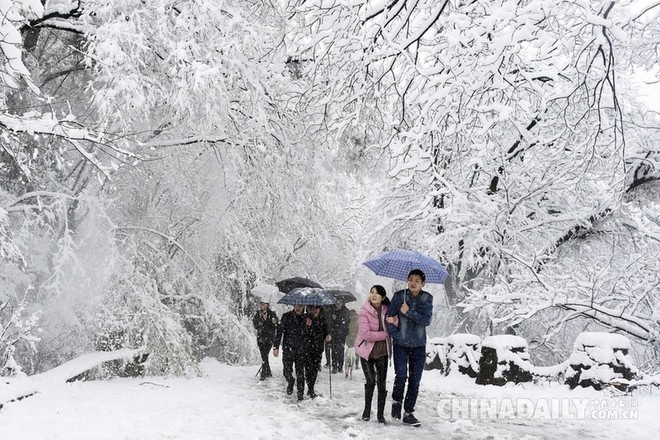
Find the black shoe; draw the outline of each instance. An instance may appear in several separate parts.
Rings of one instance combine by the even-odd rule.
[[[392,403],[392,407],[391,414],[392,418],[397,419],[401,419],[401,412],[402,406],[401,402],[396,402],[396,401]]]
[[[378,417],[377,415],[377,419],[378,423],[387,424],[386,420],[385,420],[384,416],[380,415]]]
[[[307,391],[309,392],[307,393],[310,398],[310,399],[314,399],[318,396],[312,389],[311,391]]]
[[[303,393],[298,393],[297,398],[298,401],[302,401],[304,397]]]
[[[287,395],[291,395],[293,392],[294,385],[295,381],[293,379],[289,381],[288,382],[286,391],[287,393]]]
[[[421,424],[414,416],[412,413],[408,413],[404,415],[403,420],[402,419],[403,424],[416,427],[419,427]]]
[[[368,411],[365,409],[362,415],[362,420],[365,421],[369,421],[370,419],[370,411]]]

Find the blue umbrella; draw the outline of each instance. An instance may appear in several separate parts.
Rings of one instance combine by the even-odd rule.
[[[377,275],[404,281],[407,281],[409,272],[414,269],[419,269],[423,271],[426,277],[426,282],[442,284],[449,274],[439,262],[416,251],[405,250],[401,249],[393,249],[368,260],[363,263]]]
[[[278,302],[278,304],[294,305],[314,305],[319,306],[336,304],[336,299],[331,292],[320,288],[306,287],[294,288],[282,297]]]

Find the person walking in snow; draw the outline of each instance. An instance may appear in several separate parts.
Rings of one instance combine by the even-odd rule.
[[[386,315],[387,328],[393,342],[393,351],[395,379],[392,395],[392,417],[400,420],[402,405],[404,412],[403,423],[412,426],[422,425],[413,415],[426,358],[426,327],[431,324],[433,305],[433,298],[431,294],[423,290],[425,283],[425,273],[418,269],[413,269],[408,276],[408,288],[394,293]],[[404,401],[404,388],[408,379],[408,386]]]
[[[259,309],[253,318],[253,325],[257,333],[257,341],[262,361],[260,372],[260,381],[273,376],[271,370],[269,363],[269,355],[277,329],[278,321],[276,313],[270,309],[267,301],[262,299],[259,304]]]
[[[287,386],[286,391],[289,396],[293,393],[294,385],[297,381],[298,401],[303,399],[305,383],[305,359],[307,355],[306,328],[306,317],[304,314],[304,307],[301,305],[294,305],[292,310],[283,314],[273,341],[273,355],[278,358],[280,344],[282,344],[283,357],[282,355],[283,374],[287,382]],[[294,380],[293,374],[294,367],[296,376]]]
[[[305,361],[305,376],[307,383],[309,397],[313,399],[317,396],[315,392],[315,385],[319,370],[319,366],[322,358],[325,341],[330,342],[331,338],[326,320],[322,315],[320,306],[311,305],[307,307],[306,322],[306,345],[307,355]],[[298,395],[300,401],[300,391]]]
[[[348,334],[349,326],[349,311],[342,300],[337,300],[335,307],[330,309],[329,318],[330,333],[332,337],[330,344],[331,354],[331,363],[332,373],[339,373],[343,372],[344,356],[345,342]]]
[[[374,285],[370,290],[370,294],[367,300],[361,307],[359,312],[358,333],[354,342],[355,351],[359,357],[366,381],[365,386],[365,404],[361,420],[369,421],[371,417],[371,408],[374,391],[377,387],[377,421],[385,425],[384,410],[387,393],[386,384],[388,361],[391,351],[391,346],[385,319],[390,301],[387,297],[385,288],[379,285]]]

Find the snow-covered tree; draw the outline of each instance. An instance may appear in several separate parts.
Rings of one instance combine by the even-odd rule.
[[[383,204],[369,230],[368,248],[403,245],[422,249],[446,264],[452,276],[445,286],[450,301],[473,311],[479,308],[496,321],[511,325],[534,316],[540,302],[559,311],[564,322],[576,314],[649,341],[657,341],[657,285],[648,279],[656,264],[634,267],[631,286],[618,282],[591,282],[591,278],[619,270],[611,252],[588,252],[583,239],[627,205],[626,199],[640,183],[657,180],[655,119],[643,110],[629,72],[639,65],[640,37],[657,33],[656,8],[636,9],[637,2],[525,1],[385,1],[291,2],[289,6],[297,25],[286,42],[312,83],[300,100],[317,111],[311,126],[319,136],[353,130],[361,134],[367,152],[379,154],[392,179],[383,196]],[[655,225],[636,236],[640,243],[630,261],[645,259],[656,238]],[[573,261],[559,259],[574,244],[583,250],[577,271]],[[474,329],[474,315],[467,315],[464,324]],[[654,43],[644,46],[647,54],[658,50]],[[658,217],[652,205],[649,218]],[[587,304],[571,309],[569,303]]]
[[[291,75],[285,54],[278,49],[284,22],[278,5],[247,1],[128,1],[48,2],[31,12],[23,2],[3,2],[14,11],[12,50],[26,61],[12,74],[18,78],[6,92],[2,116],[5,153],[14,159],[4,171],[2,207],[11,217],[1,239],[6,260],[1,269],[10,281],[5,287],[9,297],[28,287],[30,307],[42,309],[43,341],[34,370],[48,368],[86,350],[140,345],[151,353],[146,366],[151,372],[191,372],[200,356],[211,354],[228,361],[241,362],[257,356],[245,314],[251,309],[247,291],[260,279],[302,274],[336,284],[349,275],[356,215],[337,208],[339,200],[350,200],[356,184],[324,166],[333,159],[331,145],[318,146],[305,130],[305,112],[293,104],[290,91],[304,87]]]

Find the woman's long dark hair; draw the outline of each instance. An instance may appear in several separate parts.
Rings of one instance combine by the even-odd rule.
[[[388,305],[390,304],[390,300],[387,296],[386,290],[383,286],[379,285],[375,285],[369,290],[371,291],[372,289],[376,289],[377,293],[381,295],[383,297],[382,302],[381,304]]]

